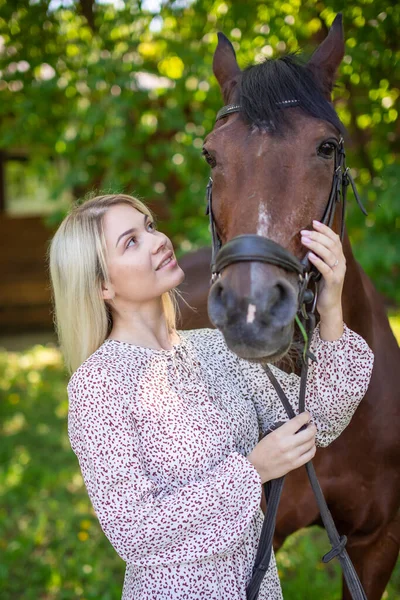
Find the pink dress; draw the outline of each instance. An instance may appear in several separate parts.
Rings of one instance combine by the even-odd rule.
[[[263,520],[261,507],[261,481],[257,471],[246,458],[270,425],[288,419],[276,394],[261,366],[239,358],[228,349],[220,332],[213,329],[179,331],[180,342],[170,350],[156,350],[108,339],[75,371],[68,384],[69,406],[68,426],[71,445],[77,456],[89,496],[104,533],[126,565],[122,600],[245,600]],[[373,364],[373,354],[364,340],[346,326],[342,338],[332,342],[320,340],[318,327],[314,332],[311,348],[319,362],[310,364],[306,406],[318,428],[317,444],[326,447],[344,430],[368,388]],[[259,600],[279,600],[282,596],[275,560],[274,555],[260,591]],[[286,374],[272,365],[273,370],[296,410],[300,377]]]

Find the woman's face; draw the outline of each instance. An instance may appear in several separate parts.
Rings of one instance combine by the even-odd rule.
[[[171,290],[182,282],[184,278],[184,273],[177,263],[173,250],[172,244],[168,237],[155,229],[152,219],[127,204],[119,204],[109,208],[103,219],[103,224],[108,254],[107,262],[109,271],[110,282],[104,284],[103,295],[104,299],[109,300],[136,303],[143,303],[159,297],[165,292]]]

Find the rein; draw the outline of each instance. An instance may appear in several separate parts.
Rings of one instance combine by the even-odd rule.
[[[307,253],[301,261],[286,249],[268,238],[255,234],[248,234],[236,236],[223,245],[216,228],[212,210],[212,189],[213,181],[210,176],[207,186],[207,213],[209,217],[212,240],[211,285],[216,282],[224,268],[236,262],[257,261],[275,265],[298,275],[299,292],[298,299],[298,312],[303,321],[303,326],[307,334],[300,378],[299,413],[305,411],[305,398],[308,367],[308,358],[315,361],[315,357],[309,351],[309,346],[316,323],[315,311],[318,292],[318,283],[322,274],[309,262]],[[321,560],[326,563],[337,556],[340,562],[346,582],[353,600],[367,600],[365,593],[345,547],[347,538],[339,535],[324,497],[311,460],[305,466],[332,549]],[[257,600],[260,587],[270,562],[277,512],[285,477],[263,483],[268,507],[263,524],[251,579],[246,591],[247,600]],[[340,137],[339,141],[332,139],[335,148],[333,181],[329,197],[321,222],[331,227],[337,205],[341,205],[341,225],[340,238],[343,242],[347,188],[351,184],[356,200],[363,213],[368,215],[359,197],[352,177],[345,161],[344,139]],[[290,420],[295,416],[292,406],[272,372],[267,363],[262,365],[284,407]],[[219,110],[215,121],[242,110],[240,104],[230,104]],[[294,99],[277,103],[283,108],[297,106],[299,102]],[[275,423],[267,434],[279,427],[283,423]],[[314,291],[308,288],[314,280]],[[312,303],[311,308],[306,307]]]

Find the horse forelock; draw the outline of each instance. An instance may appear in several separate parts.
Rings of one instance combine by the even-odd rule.
[[[297,100],[296,106],[312,117],[330,122],[340,133],[345,134],[345,129],[332,105],[324,95],[322,86],[313,73],[306,65],[302,63],[297,55],[289,54],[278,59],[266,59],[261,63],[247,67],[242,72],[236,92],[236,97],[241,106],[241,116],[251,127],[251,132],[262,131],[277,135],[283,135],[289,124],[288,112],[282,103]]]

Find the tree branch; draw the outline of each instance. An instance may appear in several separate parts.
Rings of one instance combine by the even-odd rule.
[[[95,31],[94,12],[93,7],[94,9],[95,0],[79,0],[80,10],[81,14],[85,17],[89,25],[93,32]]]

